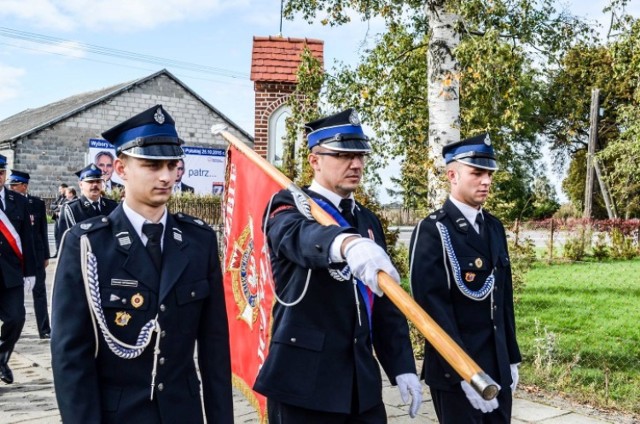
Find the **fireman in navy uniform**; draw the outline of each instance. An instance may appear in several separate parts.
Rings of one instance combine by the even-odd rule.
[[[8,362],[22,331],[25,321],[24,292],[32,291],[36,278],[36,262],[33,238],[33,229],[26,199],[20,194],[5,188],[6,172],[6,156],[0,155],[0,320],[3,324],[0,328],[0,380],[8,384],[13,383],[14,378]]]
[[[382,397],[380,363],[393,385],[397,384],[404,402],[408,401],[411,392],[410,416],[415,417],[421,401],[422,388],[416,372],[406,319],[380,289],[377,282],[377,272],[382,269],[399,282],[399,276],[386,253],[385,239],[380,221],[372,212],[353,200],[353,193],[359,185],[363,173],[365,157],[371,150],[355,111],[349,110],[307,124],[310,154],[308,160],[314,171],[314,181],[305,192],[336,218],[342,226],[323,226],[298,209],[291,193],[285,190],[276,194],[266,212],[267,235],[276,294],[280,300],[274,304],[272,334],[269,354],[259,373],[254,389],[268,398],[268,414],[270,424],[303,423],[386,423],[387,419]]]
[[[490,189],[493,173],[497,168],[494,151],[489,135],[484,134],[444,146],[443,153],[446,164],[446,174],[450,187],[450,196],[442,208],[434,212],[420,222],[413,232],[410,245],[411,285],[414,297],[421,306],[465,351],[479,366],[502,387],[498,397],[490,401],[483,400],[445,361],[426,341],[422,376],[430,388],[436,413],[441,423],[510,423],[512,395],[518,380],[518,364],[522,361],[516,338],[511,270],[504,227],[498,219],[482,208]]]
[[[62,420],[67,423],[200,423],[204,422],[203,409],[208,423],[233,423],[233,414],[229,338],[221,271],[215,233],[205,222],[181,213],[169,214],[166,206],[176,177],[177,161],[184,155],[174,121],[160,104],[103,133],[104,138],[116,147],[115,170],[124,182],[127,194],[125,200],[107,217],[91,218],[76,225],[63,236],[53,290],[52,311],[52,365],[56,395]],[[197,353],[199,380],[193,354]]]
[[[57,235],[61,239],[66,230],[78,223],[90,218],[102,215],[108,215],[117,207],[118,203],[111,199],[102,196],[103,188],[103,172],[93,163],[74,173],[79,179],[79,185],[81,192],[81,196],[67,203],[62,206],[58,222],[58,230]]]
[[[35,284],[32,291],[34,308],[39,336],[42,339],[49,339],[51,330],[50,328],[46,288],[46,268],[48,264],[50,256],[48,232],[47,215],[45,202],[41,198],[28,194],[30,176],[28,173],[16,170],[12,170],[11,174],[8,179],[8,183],[11,189],[22,194],[26,197],[33,227],[33,235],[36,258],[36,277]]]

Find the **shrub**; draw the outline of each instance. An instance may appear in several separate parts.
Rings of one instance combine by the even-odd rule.
[[[626,237],[619,228],[615,227],[611,231],[611,257],[618,259],[632,259],[638,255],[638,250],[633,246],[633,242],[631,237]]]
[[[587,250],[590,245],[591,236],[591,232],[586,226],[582,226],[574,237],[569,237],[563,247],[563,256],[568,259],[575,261],[578,261],[584,259]]]
[[[606,259],[610,257],[609,247],[607,246],[606,235],[603,233],[599,233],[596,241],[593,247],[593,257],[598,260]]]

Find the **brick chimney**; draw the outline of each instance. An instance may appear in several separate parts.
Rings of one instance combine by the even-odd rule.
[[[275,111],[285,104],[297,85],[297,71],[301,61],[300,55],[306,45],[313,55],[323,62],[323,41],[311,39],[286,38],[273,36],[265,37],[254,36],[253,43],[251,69],[251,79],[254,83],[255,98],[254,147],[255,151],[264,157],[268,157],[270,119]]]

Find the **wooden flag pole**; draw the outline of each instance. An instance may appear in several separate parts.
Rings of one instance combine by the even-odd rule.
[[[378,282],[381,289],[388,297],[418,329],[426,339],[455,370],[468,383],[486,400],[490,400],[496,397],[499,391],[499,387],[496,382],[479,367],[466,353],[389,275],[381,271],[378,275]],[[225,129],[212,127],[212,133],[220,134],[239,151],[246,156],[282,187],[300,193],[304,193],[293,182],[267,161]],[[309,197],[305,195],[310,206],[312,216],[319,223],[323,225],[337,225],[335,220]]]

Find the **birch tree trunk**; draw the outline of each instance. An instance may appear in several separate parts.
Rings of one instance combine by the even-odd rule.
[[[429,189],[434,205],[440,205],[447,195],[443,184],[444,164],[442,157],[442,149],[444,145],[460,140],[460,116],[459,97],[460,67],[453,53],[460,41],[460,36],[456,30],[456,24],[459,19],[458,15],[446,12],[444,4],[447,0],[431,0],[426,3],[425,8],[429,18],[430,36],[428,54],[428,88],[429,126],[429,154],[433,166],[429,176]]]

